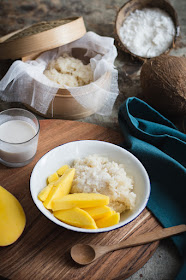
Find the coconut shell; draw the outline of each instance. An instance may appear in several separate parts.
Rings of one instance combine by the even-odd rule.
[[[175,26],[175,30],[176,32],[172,43],[169,47],[164,53],[169,53],[171,49],[175,47],[176,42],[180,32],[178,17],[177,13],[173,6],[171,5],[170,1],[164,0],[134,0],[129,0],[118,10],[115,21],[115,27],[114,34],[118,48],[119,48],[123,51],[130,54],[133,58],[136,58],[142,61],[146,61],[146,57],[142,57],[131,52],[123,42],[120,36],[120,29],[123,24],[123,23],[130,14],[136,10],[141,10],[145,8],[158,8],[162,10],[168,14],[172,20]]]
[[[147,60],[143,65],[141,70],[140,77],[141,85],[145,99],[148,103],[163,114],[170,115],[186,115],[186,57],[178,57],[166,55],[161,55],[161,56]]]

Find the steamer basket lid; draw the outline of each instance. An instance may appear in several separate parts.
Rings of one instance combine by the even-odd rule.
[[[14,32],[10,34],[4,36],[0,38],[0,59],[16,59],[21,58],[25,60],[29,58],[31,59],[36,56],[42,52],[64,45],[74,41],[82,37],[86,32],[86,30],[83,19],[82,17],[74,17],[65,19],[46,22],[46,21],[38,23]]]

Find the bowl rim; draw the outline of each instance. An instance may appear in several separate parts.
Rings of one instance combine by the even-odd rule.
[[[115,19],[114,24],[114,32],[116,41],[119,48],[123,51],[129,54],[133,57],[140,60],[140,61],[144,62],[154,57],[145,57],[137,55],[131,52],[122,41],[118,33],[117,26],[118,17],[120,13],[128,4],[134,2],[138,2],[135,0],[129,0],[118,9]],[[172,16],[167,12],[167,13],[171,18],[173,21],[175,28],[175,35],[171,44],[167,50],[160,54],[160,55],[165,54],[168,54],[175,46],[175,44],[177,40],[180,35],[180,27],[177,13],[173,6],[169,1],[165,0],[160,0],[166,5],[170,7],[170,10],[171,8],[174,14],[175,20],[175,22]],[[156,7],[164,10],[158,6]],[[152,0],[146,0],[149,2]],[[145,7],[149,7],[148,5]],[[155,56],[155,57],[159,56],[159,55]],[[135,9],[134,10],[135,12]]]
[[[147,172],[145,168],[138,158],[126,149],[119,146],[118,145],[103,141],[97,140],[76,140],[78,141],[73,141],[65,143],[54,148],[47,152],[38,160],[33,169],[30,176],[30,191],[32,199],[39,211],[47,218],[51,221],[60,226],[68,230],[71,230],[75,232],[88,233],[101,233],[115,230],[120,228],[131,222],[139,216],[145,208],[148,202],[150,196],[151,188],[150,180]],[[132,218],[127,218],[121,223],[116,224],[116,225],[104,228],[94,229],[89,229],[81,228],[69,225],[61,221],[54,217],[54,220],[49,217],[48,215],[43,212],[41,208],[38,204],[38,202],[39,202],[43,203],[36,197],[36,201],[34,198],[34,192],[32,188],[32,185],[33,175],[37,167],[41,160],[43,160],[48,154],[61,147],[65,145],[68,145],[72,143],[79,143],[77,142],[98,143],[104,143],[104,145],[113,146],[117,149],[127,154],[135,160],[140,166],[142,168],[145,181],[147,188],[147,192],[146,192],[144,200],[140,205],[139,209],[132,216]]]

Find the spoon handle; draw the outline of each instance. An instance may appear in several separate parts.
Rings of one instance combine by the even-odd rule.
[[[185,224],[181,225],[160,229],[145,233],[135,237],[132,237],[119,243],[119,244],[112,245],[107,247],[109,252],[110,251],[117,250],[123,248],[131,247],[140,245],[163,239],[164,238],[179,234],[186,231],[186,225]]]

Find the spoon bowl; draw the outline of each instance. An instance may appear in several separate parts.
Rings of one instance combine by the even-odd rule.
[[[96,254],[96,249],[95,251],[93,244],[92,246],[87,244],[77,244],[71,248],[71,256],[75,262],[80,263],[78,264],[84,265],[88,264],[95,260]]]

